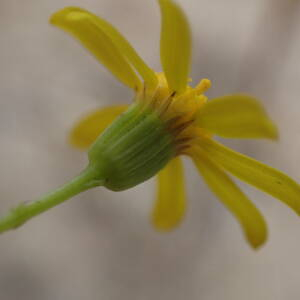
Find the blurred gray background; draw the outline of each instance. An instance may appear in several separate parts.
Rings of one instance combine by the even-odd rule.
[[[152,299],[254,300],[300,299],[300,275],[300,219],[288,208],[274,199],[248,186],[241,184],[246,192],[263,212],[269,224],[270,236],[266,246],[254,252],[246,243],[236,222],[205,186],[190,161],[186,160],[187,187],[189,198],[189,210],[183,225],[171,234],[161,234],[154,231],[149,222],[149,215],[155,194],[155,181],[151,180],[129,191],[116,193],[100,188],[85,193],[36,218],[18,230],[0,235],[0,300],[59,300],[100,299],[145,300]],[[115,103],[129,103],[132,93],[120,84],[70,37],[47,23],[48,17],[57,10],[68,5],[82,6],[106,18],[119,28],[152,67],[159,72],[159,37],[160,19],[158,6],[155,0],[25,0],[1,0],[0,5],[0,167],[0,214],[4,215],[9,208],[21,202],[32,200],[65,182],[82,169],[87,161],[85,153],[72,149],[65,140],[73,123],[83,114],[94,108]],[[300,122],[299,118],[300,102],[300,36],[300,0],[181,0],[181,4],[190,19],[194,39],[192,76],[195,82],[204,76],[213,80],[213,86],[208,95],[212,97],[239,92],[247,92],[260,98],[279,127],[282,139],[277,143],[262,141],[225,141],[225,144],[284,171],[300,182]]]

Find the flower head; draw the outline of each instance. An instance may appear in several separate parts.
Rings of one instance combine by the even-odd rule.
[[[149,68],[119,31],[106,21],[81,8],[69,7],[59,11],[51,17],[51,23],[61,28],[75,37],[121,82],[133,90],[134,98],[130,105],[117,105],[94,111],[81,120],[73,129],[70,136],[71,143],[78,148],[89,148],[89,167],[80,177],[39,203],[51,203],[45,208],[34,204],[20,207],[0,224],[0,231],[18,226],[33,216],[87,188],[102,185],[112,190],[123,190],[134,186],[157,174],[158,180],[158,193],[152,216],[153,223],[158,230],[167,231],[175,227],[181,222],[186,210],[186,196],[182,163],[180,156],[185,155],[191,158],[205,181],[220,200],[232,213],[241,225],[248,241],[255,248],[261,245],[267,238],[267,228],[263,217],[254,205],[232,180],[229,173],[284,202],[299,214],[300,210],[300,186],[286,175],[251,158],[233,151],[213,139],[214,135],[230,138],[259,138],[276,139],[278,135],[276,127],[270,119],[262,106],[255,98],[245,95],[231,95],[208,100],[204,93],[212,85],[208,79],[203,79],[194,87],[190,86],[191,35],[187,19],[178,5],[171,0],[159,0],[162,18],[160,50],[163,73],[157,73]],[[35,210],[27,217],[29,210]]]

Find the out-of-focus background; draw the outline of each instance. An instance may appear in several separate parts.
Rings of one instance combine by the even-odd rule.
[[[154,299],[255,300],[300,299],[300,267],[300,219],[288,208],[274,199],[248,186],[241,184],[246,192],[263,212],[269,224],[270,237],[266,245],[254,252],[246,243],[236,222],[205,186],[190,162],[186,159],[187,188],[189,196],[189,210],[183,225],[171,234],[161,234],[154,231],[149,222],[149,215],[155,194],[155,181],[151,180],[131,190],[118,193],[99,188],[87,192],[34,219],[18,230],[0,235],[0,300],[31,300],[128,299],[150,300]],[[160,18],[158,5],[155,0],[25,0],[1,0],[0,7],[0,214],[4,215],[9,208],[21,202],[32,200],[65,182],[80,171],[87,162],[86,155],[71,148],[66,141],[68,132],[74,122],[83,114],[94,108],[115,103],[129,103],[132,93],[120,84],[75,41],[65,34],[47,23],[49,15],[64,6],[75,5],[84,7],[104,17],[118,27],[153,68],[160,71],[159,56],[159,40]],[[205,76],[213,80],[213,86],[207,95],[211,97],[240,92],[247,92],[260,98],[279,127],[282,139],[277,143],[265,141],[225,141],[226,145],[280,169],[300,182],[300,81],[300,0],[181,0],[181,4],[189,18],[193,31],[193,65],[192,76],[195,81]]]

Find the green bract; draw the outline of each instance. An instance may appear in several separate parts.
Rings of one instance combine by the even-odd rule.
[[[116,191],[124,190],[132,187],[148,179],[153,176],[166,165],[169,160],[175,156],[176,152],[172,135],[167,131],[166,124],[162,122],[156,112],[149,109],[143,109],[140,104],[134,103],[131,107],[109,126],[91,147],[88,153],[91,166],[96,169],[98,168],[104,181],[103,185],[109,189]]]

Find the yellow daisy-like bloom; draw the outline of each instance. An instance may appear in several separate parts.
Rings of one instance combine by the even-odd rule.
[[[200,173],[209,187],[238,220],[249,243],[255,248],[263,244],[267,237],[267,228],[263,217],[254,205],[232,180],[227,173],[231,174],[280,200],[300,214],[300,185],[283,173],[242,154],[236,152],[213,140],[213,135],[229,138],[259,138],[276,139],[278,135],[276,127],[270,119],[262,106],[255,98],[245,95],[231,95],[209,100],[203,93],[212,85],[208,79],[203,79],[194,88],[189,85],[189,78],[191,51],[191,37],[189,25],[183,12],[177,4],[170,0],[159,0],[162,18],[160,50],[163,73],[156,73],[150,69],[116,28],[103,19],[81,8],[69,7],[59,11],[52,16],[50,22],[74,36],[121,82],[133,90],[135,95],[132,105],[117,105],[93,111],[80,121],[71,132],[70,140],[73,145],[82,149],[89,148],[89,156],[90,164],[85,174],[48,196],[27,206],[20,206],[0,223],[0,232],[20,225],[34,216],[89,188],[101,185],[116,191],[127,189],[136,185],[157,174],[158,182],[158,192],[152,215],[152,221],[155,227],[162,231],[169,231],[181,222],[186,211],[186,197],[183,168],[180,156],[185,155],[191,157]]]
[[[230,210],[240,223],[250,244],[254,247],[261,245],[267,237],[267,229],[264,219],[257,209],[230,178],[226,171],[283,201],[297,212],[300,213],[300,189],[297,183],[280,172],[252,159],[227,148],[212,139],[213,134],[230,138],[277,138],[277,130],[261,105],[256,99],[245,95],[231,95],[209,100],[203,94],[211,85],[210,80],[204,79],[194,88],[188,85],[191,53],[191,37],[189,25],[183,12],[177,4],[169,0],[159,0],[162,18],[161,35],[161,61],[164,73],[157,74],[146,65],[124,37],[111,24],[83,9],[71,7],[66,8],[53,15],[50,22],[72,34],[105,66],[123,83],[135,91],[134,101],[157,112],[160,118],[166,125],[166,133],[172,135],[175,151],[171,160],[158,174],[158,193],[152,216],[153,223],[159,230],[170,230],[180,223],[186,211],[186,196],[182,163],[179,155],[187,155],[191,157],[199,171],[208,185],[226,207]],[[123,105],[96,110],[77,123],[71,134],[71,143],[78,148],[88,148],[103,130],[113,122],[116,117],[128,108]]]

